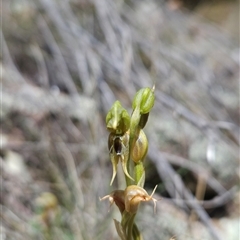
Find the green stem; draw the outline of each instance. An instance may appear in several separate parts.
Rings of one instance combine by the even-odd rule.
[[[133,234],[133,229],[134,219],[136,214],[133,214],[129,219],[128,223],[127,236],[127,240],[132,240]],[[135,240],[134,238],[133,240]]]
[[[131,117],[130,126],[129,146],[129,152],[127,164],[127,170],[132,176],[133,170],[133,164],[131,164],[131,155],[132,149],[139,135],[140,129],[138,125],[140,120],[141,115],[140,114],[140,109],[138,105],[135,110],[133,112]],[[127,186],[130,186],[132,183],[131,179],[127,179],[126,177],[126,182]]]
[[[136,184],[142,187],[144,186],[145,178],[145,172],[143,164],[144,163],[140,160],[137,164],[136,162],[134,168],[134,172],[135,176],[134,174],[135,182]]]
[[[136,224],[134,222],[133,227],[133,239],[136,240],[143,240],[142,235],[140,233],[138,228]]]
[[[122,228],[126,236],[126,240],[139,240],[137,239],[132,235],[134,235],[133,233],[133,229],[136,234],[136,226],[133,225],[135,225],[134,221],[136,214],[132,214],[125,211],[122,216],[122,220],[121,222]],[[137,236],[141,233],[138,234],[134,236]]]

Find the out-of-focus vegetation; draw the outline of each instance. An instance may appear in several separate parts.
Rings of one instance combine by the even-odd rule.
[[[113,102],[118,98],[129,110],[131,100],[138,88],[155,85],[156,101],[145,132],[149,140],[149,149],[146,161],[146,186],[150,189],[159,184],[155,198],[162,198],[157,204],[157,214],[152,213],[152,207],[146,203],[136,217],[145,239],[168,240],[174,236],[178,239],[222,239],[235,240],[239,233],[239,176],[239,35],[238,16],[239,2],[233,1],[206,1],[197,1],[192,5],[187,1],[170,0],[166,1],[156,0],[145,1],[137,0],[118,1],[102,0],[2,0],[1,52],[3,57],[1,63],[1,179],[1,225],[0,239],[29,239],[68,240],[117,239],[112,218],[118,218],[115,206],[109,211],[106,203],[100,202],[99,198],[119,187],[120,180],[114,183],[119,186],[109,187],[112,171],[107,148],[107,132],[105,126],[105,116]]]

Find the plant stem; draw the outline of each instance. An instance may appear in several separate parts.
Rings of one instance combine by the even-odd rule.
[[[143,187],[144,185],[145,179],[142,179],[144,173],[144,169],[143,162],[141,161],[138,162],[140,163],[135,163],[134,169],[135,179],[135,183],[140,186]]]
[[[134,222],[133,227],[133,236],[134,240],[143,240],[143,239],[140,233],[136,224]]]
[[[133,228],[136,232],[136,227],[134,227],[134,221],[136,214],[132,214],[125,211],[122,216],[122,223],[121,221],[122,228],[124,232],[125,233],[127,238],[126,240],[136,240],[134,236],[133,238]],[[135,236],[137,236],[136,234]]]

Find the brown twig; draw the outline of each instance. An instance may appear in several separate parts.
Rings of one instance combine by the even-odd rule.
[[[212,223],[209,217],[202,207],[201,207],[197,201],[194,201],[195,199],[188,189],[187,190],[179,175],[175,172],[171,166],[154,145],[155,144],[151,143],[148,145],[152,147],[149,148],[149,156],[151,160],[155,165],[159,174],[163,180],[168,191],[171,196],[175,195],[174,191],[177,190],[178,194],[180,194],[181,198],[183,199],[192,200],[184,203],[183,207],[186,203],[190,209],[194,209],[194,210],[203,223],[208,227],[209,231],[213,237],[217,240],[221,240],[222,238]],[[181,204],[182,206],[182,201]]]

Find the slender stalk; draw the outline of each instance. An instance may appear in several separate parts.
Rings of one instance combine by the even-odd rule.
[[[128,224],[127,239],[128,240],[132,240],[133,232],[134,219],[136,215],[137,214],[133,214],[129,219]],[[133,240],[135,240],[134,238]]]
[[[122,219],[122,220],[121,224],[124,232],[126,234],[127,240],[136,240],[135,237],[133,239],[133,228],[136,232],[136,225],[134,223],[134,221],[136,214],[132,214],[127,212],[124,212]],[[135,227],[133,226],[135,225]]]
[[[134,222],[133,226],[133,230],[132,231],[134,240],[143,240],[143,239],[136,224]]]
[[[144,185],[145,179],[142,179],[142,177],[144,173],[145,170],[144,169],[143,162],[141,161],[138,163],[133,164],[136,166],[134,166],[135,182],[136,184],[141,186],[142,188]],[[141,184],[140,182],[141,180]]]

